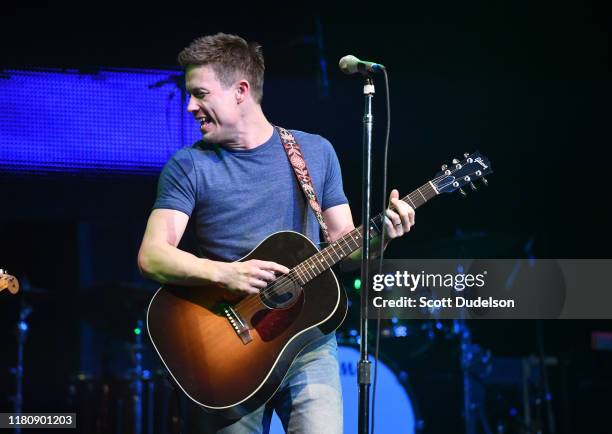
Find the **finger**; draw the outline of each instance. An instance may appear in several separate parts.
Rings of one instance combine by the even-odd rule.
[[[401,226],[402,222],[401,221],[400,215],[394,211],[390,209],[386,209],[386,214],[389,219],[393,225],[394,226]]]
[[[270,261],[261,261],[257,261],[259,268],[267,270],[284,274],[290,273],[290,269],[280,264]]]
[[[393,239],[399,237],[397,236],[401,236],[399,232],[398,233],[398,228],[401,228],[401,224],[398,226],[394,225],[392,221],[387,216],[385,219],[385,227],[386,233],[389,239]]]
[[[393,202],[396,207],[396,211],[399,215],[403,225],[404,231],[409,231],[411,226],[414,225],[414,217],[415,213],[412,207],[406,203],[400,200],[394,200]]]
[[[392,202],[393,199],[399,199],[399,193],[397,189],[393,189],[390,194],[389,198],[389,202]]]
[[[260,293],[260,289],[255,287],[249,286],[242,290],[241,291],[247,294],[258,294]]]
[[[248,284],[252,287],[254,288],[258,288],[262,289],[266,287],[267,286],[267,282],[263,280],[253,277],[248,280]]]
[[[276,276],[273,272],[262,269],[256,269],[252,276],[253,277],[257,279],[262,280],[267,282],[271,282],[275,280]]]
[[[394,212],[398,215],[399,222],[402,227],[404,232],[409,231],[410,227],[410,223],[408,215],[408,205],[402,201],[398,199],[392,199],[392,203],[395,207]]]

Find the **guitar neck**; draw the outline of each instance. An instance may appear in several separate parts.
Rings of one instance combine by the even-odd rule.
[[[317,253],[296,266],[291,271],[302,286],[353,253],[363,246],[362,226],[359,226],[339,239],[333,242]],[[401,199],[415,209],[419,207],[434,197],[439,194],[433,185],[431,180]],[[384,215],[385,214],[381,213],[370,220],[370,237],[373,238],[380,235],[383,229]]]

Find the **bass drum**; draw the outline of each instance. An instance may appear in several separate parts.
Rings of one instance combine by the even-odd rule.
[[[416,414],[416,409],[412,399],[404,385],[393,370],[379,359],[378,364],[378,373],[376,393],[375,424],[375,433],[380,434],[415,434],[419,423]],[[358,399],[357,366],[359,359],[359,350],[356,346],[338,345],[338,357],[343,397],[344,425],[344,434],[357,434],[358,414]],[[285,434],[280,420],[274,412],[271,425],[270,434]],[[374,361],[371,355],[372,369],[372,381],[374,373]]]

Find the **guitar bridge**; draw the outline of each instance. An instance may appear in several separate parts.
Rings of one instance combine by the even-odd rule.
[[[244,320],[241,315],[236,312],[230,305],[223,306],[223,311],[225,315],[230,323],[232,327],[245,345],[251,342],[252,340],[247,323]]]

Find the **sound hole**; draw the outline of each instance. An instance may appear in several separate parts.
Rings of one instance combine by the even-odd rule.
[[[260,295],[262,301],[268,308],[285,308],[292,305],[297,299],[301,293],[302,287],[294,279],[285,275],[280,277],[265,288],[261,290]]]

